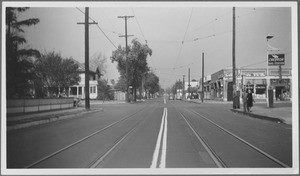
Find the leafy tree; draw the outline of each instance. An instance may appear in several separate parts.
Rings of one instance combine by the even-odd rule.
[[[152,72],[151,72],[147,74],[145,82],[144,87],[147,93],[153,95],[155,93],[160,91],[159,79],[158,76],[157,76]]]
[[[152,50],[146,45],[142,45],[140,42],[135,39],[135,40],[132,41],[132,45],[127,48],[129,48],[128,59],[128,72],[129,78],[128,76],[129,86],[130,84],[133,88],[134,96],[134,101],[136,101],[136,89],[140,87],[142,83],[143,76],[148,70],[149,72],[149,68],[147,64],[147,56],[152,54]],[[119,46],[117,50],[113,51],[112,56],[112,62],[117,62],[118,64],[117,68],[122,78],[127,78],[126,75],[126,55],[125,48],[121,48],[121,46]]]
[[[176,94],[177,89],[182,89],[183,88],[183,84],[182,81],[176,81],[172,88],[173,95],[174,94]]]
[[[74,61],[72,58],[68,58],[64,59],[58,54],[53,51],[53,52],[42,54],[40,58],[38,58],[35,62],[35,69],[37,78],[36,81],[38,84],[47,89],[51,96],[54,94],[58,94],[61,89],[66,89],[71,86],[79,83],[80,79],[78,71],[78,66]]]
[[[97,99],[104,100],[102,101],[107,100],[112,100],[114,97],[112,90],[111,92],[111,87],[107,84],[108,82],[104,79],[99,79],[98,82],[98,95]]]
[[[114,88],[117,90],[124,92],[126,92],[126,78],[125,80],[124,76],[120,76],[118,82],[116,83]]]
[[[89,61],[89,65],[91,69],[91,70],[95,71],[98,68],[100,72],[100,74],[104,75],[107,71],[107,65],[105,64],[107,60],[107,59],[104,54],[103,56],[101,53],[95,53],[91,58]]]
[[[172,92],[172,88],[168,87],[168,89],[167,87],[165,91],[167,94],[171,94]]]
[[[39,22],[39,19],[33,18],[28,19],[19,21],[18,19],[18,15],[23,12],[29,9],[28,7],[21,7],[17,8],[7,7],[6,10],[6,60],[7,90],[7,98],[17,98],[26,96],[29,92],[32,87],[34,76],[33,67],[33,63],[32,59],[35,57],[39,57],[40,55],[39,51],[32,49],[27,49],[21,48],[27,41],[22,35],[24,32],[23,28],[35,25]]]

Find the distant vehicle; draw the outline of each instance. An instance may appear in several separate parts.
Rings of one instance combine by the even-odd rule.
[[[176,98],[178,100],[182,100],[182,89],[177,89]]]
[[[174,95],[172,94],[169,95],[169,100],[174,100]]]

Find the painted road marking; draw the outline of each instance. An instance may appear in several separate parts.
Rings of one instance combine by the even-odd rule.
[[[157,140],[156,145],[153,156],[152,162],[150,168],[157,168],[158,162],[159,160],[159,168],[165,168],[166,163],[166,159],[167,141],[167,108],[164,108],[163,116],[162,117],[160,129]],[[159,154],[161,151],[160,160],[159,159]],[[161,140],[162,142],[162,149],[161,146]]]
[[[160,163],[159,168],[165,168],[166,166],[166,159],[167,143],[167,113],[168,115],[167,110],[167,108],[165,108],[165,113],[164,128],[163,143],[162,147],[162,151]]]

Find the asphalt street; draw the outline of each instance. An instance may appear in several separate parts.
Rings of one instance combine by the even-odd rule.
[[[199,104],[178,100],[166,100],[159,98],[131,104],[108,104],[98,105],[105,110],[100,112],[90,113],[79,117],[7,132],[7,168],[14,168],[215,168],[219,167],[232,168],[273,168],[292,167],[292,126],[248,117],[230,111],[231,105],[227,104],[213,104],[207,103]]]

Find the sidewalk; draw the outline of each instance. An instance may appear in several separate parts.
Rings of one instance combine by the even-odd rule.
[[[40,112],[21,114],[16,114],[12,115],[10,114],[6,117],[7,125],[7,131],[33,126],[47,123],[59,120],[61,120],[78,117],[85,114],[98,112],[103,111],[103,109],[98,107],[91,107],[90,110],[86,110],[84,106],[80,105],[79,107],[66,109],[62,110],[56,110],[44,112]]]
[[[240,113],[251,117],[263,119],[273,121],[279,123],[284,123],[290,125],[292,125],[292,103],[287,103],[275,102],[273,108],[268,108],[265,103],[255,104],[254,105],[251,110],[252,112],[249,113],[244,111],[242,104],[240,109],[231,109],[232,112]]]
[[[284,123],[290,125],[292,124],[292,102],[290,101],[276,101],[274,102],[274,106],[273,108],[269,108],[266,106],[266,102],[260,102],[254,103],[254,105],[252,108],[252,112],[248,113],[244,112],[243,105],[244,104],[240,103],[240,109],[229,109],[233,112],[243,114],[252,117],[266,120],[273,121],[279,123]],[[233,104],[233,102],[216,101],[212,100],[204,100],[203,104],[204,103],[221,104]],[[201,100],[197,99],[195,100],[185,100],[192,102],[202,104]]]

